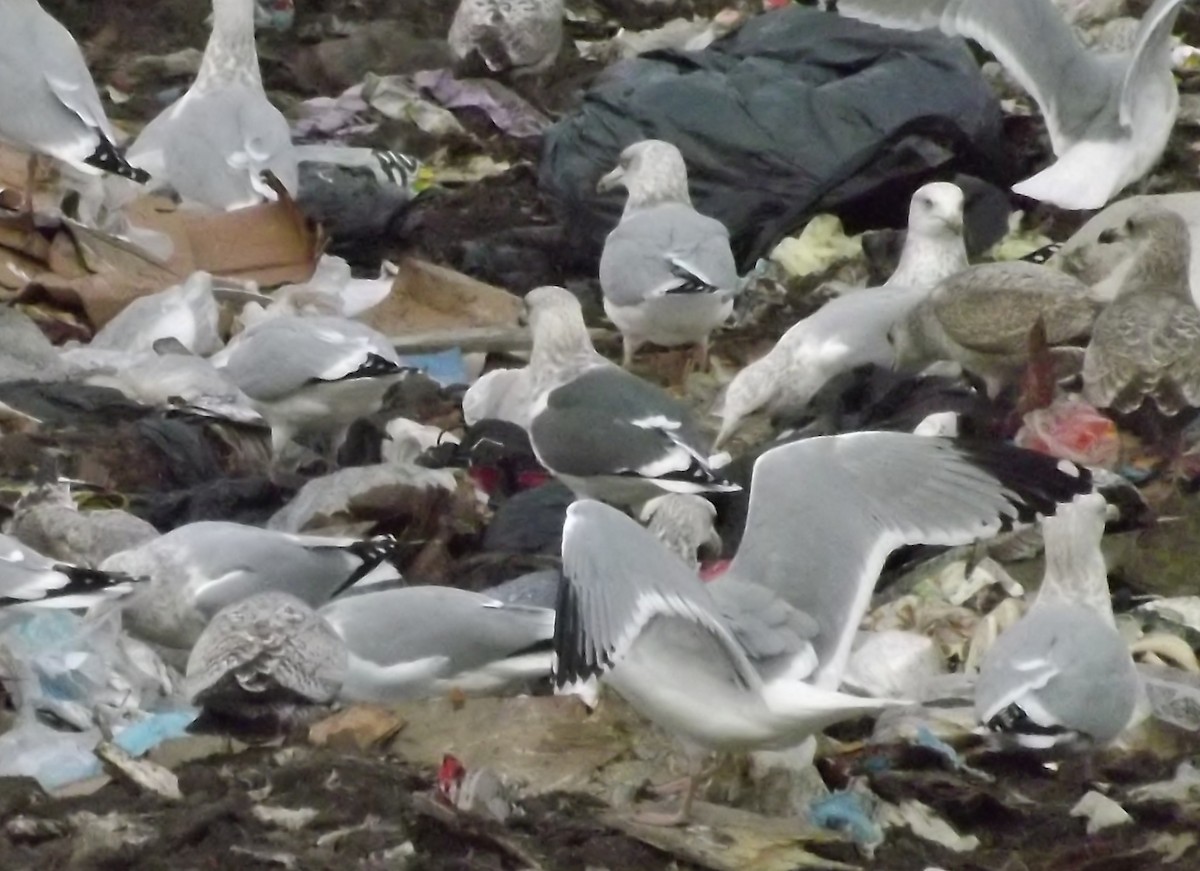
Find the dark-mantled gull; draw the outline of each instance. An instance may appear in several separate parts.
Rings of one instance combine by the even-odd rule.
[[[283,315],[262,320],[239,334],[211,360],[252,402],[271,425],[273,449],[277,455],[298,433],[327,433],[331,439],[331,451],[336,451],[351,423],[378,410],[388,389],[409,372],[386,337],[366,325],[343,318]]]
[[[1189,281],[1190,261],[1190,235],[1185,220],[1170,210],[1148,206],[1134,213],[1114,235],[1124,236],[1137,247],[1116,297],[1098,316],[1085,354],[1083,369],[1084,397],[1095,406],[1130,414],[1148,400],[1164,415],[1173,416],[1187,408],[1200,407],[1200,311],[1195,306]]]
[[[494,693],[550,674],[555,615],[553,609],[505,603],[486,594],[439,586],[404,587],[381,584],[351,590],[322,606],[318,612],[344,641],[350,655],[340,697],[346,700],[386,702],[444,694],[454,691],[477,694]]]
[[[1086,50],[1051,0],[838,0],[838,13],[890,27],[910,29],[935,28],[974,40],[993,55],[1033,98],[1043,113],[1056,160],[1047,168],[1012,188],[1016,193],[1070,209],[1101,208],[1123,188],[1147,174],[1161,157],[1178,113],[1179,97],[1172,70],[1171,32],[1184,0],[1155,0],[1143,18],[1132,50],[1116,54]]]
[[[57,608],[81,608],[88,607],[106,598],[118,598],[129,594],[134,588],[131,578],[114,571],[102,571],[75,565],[49,558],[11,536],[0,534],[0,607],[26,604]]]
[[[4,33],[0,56],[0,138],[31,153],[28,198],[32,195],[35,156],[45,154],[87,174],[112,173],[143,185],[149,178],[146,172],[129,164],[116,148],[116,138],[78,44],[64,26],[44,10],[36,0],[6,0],[0,4],[0,33]]]
[[[815,313],[793,325],[767,354],[742,369],[727,386],[720,409],[722,423],[714,445],[720,447],[732,436],[745,417],[765,406],[774,411],[803,408],[830,379],[866,363],[890,367],[894,361],[894,352],[887,338],[888,330],[926,296],[933,285],[967,267],[967,255],[963,239],[963,191],[956,185],[937,181],[920,187],[911,198],[906,240],[897,268],[882,287],[849,291],[827,302]]]
[[[629,367],[638,348],[647,341],[668,347],[694,343],[698,364],[706,364],[710,333],[730,316],[740,284],[726,226],[692,207],[685,162],[676,145],[651,138],[630,145],[622,151],[618,166],[599,180],[598,192],[624,186],[628,197],[620,222],[607,236],[598,268],[605,311],[623,335],[623,363]]]
[[[1055,346],[1088,337],[1099,307],[1081,281],[1057,270],[1021,260],[973,265],[941,282],[901,320],[894,325],[889,334],[898,366],[914,367],[939,360],[953,360],[982,379],[993,398],[1020,373],[1029,360],[1030,334],[1040,319],[1044,325],[1048,345]]]
[[[298,165],[287,120],[268,100],[263,88],[255,44],[254,21],[254,0],[213,0],[213,25],[197,77],[187,92],[147,124],[127,153],[130,162],[149,171],[157,183],[173,188],[182,199],[215,209],[232,210],[276,199],[277,193],[261,178],[269,170],[293,197],[298,191]]]
[[[595,676],[609,682],[642,713],[705,749],[787,748],[829,723],[881,707],[882,702],[837,693],[855,635],[887,556],[908,544],[958,545],[989,537],[1009,523],[1032,519],[1091,487],[1088,472],[1053,458],[1005,445],[976,444],[901,433],[866,432],[797,441],[766,451],[755,463],[745,534],[729,570],[706,586],[647,532],[617,512],[587,500],[570,506],[564,535],[564,581],[561,586],[555,640],[557,686],[576,684]]]
[[[708,444],[688,408],[663,390],[607,361],[593,348],[578,300],[569,291],[558,287],[540,287],[524,298],[534,339],[530,361],[533,401],[529,429],[531,444],[539,462],[579,494],[635,506],[665,491],[690,493],[739,489],[722,478],[710,459]]]
[[[499,73],[511,70],[517,74],[536,74],[552,66],[560,51],[563,35],[563,0],[460,0],[448,34],[449,47],[456,60],[462,62],[477,54],[490,72]]]
[[[1129,648],[1115,627],[1100,541],[1104,531],[1107,505],[1102,494],[1084,494],[1041,522],[1045,541],[1046,567],[1044,582],[1027,614],[1000,635],[984,657],[975,690],[975,713],[981,724],[1026,748],[1037,749],[1084,747],[1107,744],[1118,736],[1130,721],[1138,694],[1138,676]]]
[[[374,572],[395,548],[393,540],[385,538],[363,540],[284,533],[225,521],[201,521],[181,526],[139,547],[113,555],[102,563],[100,569],[142,579],[124,606],[125,625],[133,634],[167,647],[189,649],[213,616],[223,607],[254,594],[273,590],[289,593],[315,607]]]
[[[185,692],[190,702],[213,711],[251,721],[284,715],[297,706],[328,704],[334,700],[345,675],[348,657],[342,640],[306,602],[282,592],[272,591],[248,596],[221,609],[207,625],[189,654],[186,667]]]

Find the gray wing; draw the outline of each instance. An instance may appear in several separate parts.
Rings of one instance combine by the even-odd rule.
[[[171,586],[198,611],[210,617],[226,606],[255,594],[271,590],[288,593],[314,606],[324,603],[363,566],[363,560],[349,551],[354,539],[328,539],[278,532],[226,521],[203,521],[181,526],[142,547],[112,556],[101,565],[104,569],[151,577]]]
[[[731,578],[757,583],[775,590],[786,602],[816,619],[819,631],[813,644],[820,663],[816,683],[833,689],[839,682],[857,629],[888,554],[904,544],[959,545],[990,536],[1014,519],[1032,519],[1035,513],[1053,513],[1057,504],[1091,488],[1086,471],[1061,472],[1055,459],[1005,445],[959,443],[946,439],[899,433],[865,432],[799,441],[767,451],[755,462],[745,536],[728,572]]]
[[[668,203],[637,212],[621,221],[607,238],[600,260],[599,275],[602,290],[606,298],[618,305],[635,305],[647,298],[673,293],[706,292],[733,293],[738,283],[736,265],[731,251],[728,231],[720,222],[699,213],[686,204]]]
[[[259,90],[243,86],[230,86],[210,91],[191,91],[157,117],[129,150],[129,161],[152,173],[161,166],[158,180],[173,187],[182,197],[219,209],[235,209],[275,197],[259,177],[263,171],[272,170],[293,196],[298,191],[298,166],[286,120]]]
[[[323,606],[318,613],[328,621],[354,655],[385,667],[435,658],[445,658],[447,675],[468,671],[548,645],[553,634],[554,618],[553,609],[507,604],[486,595],[449,587],[427,586],[393,588],[376,591],[373,585],[344,595]]]
[[[992,54],[1035,100],[1045,117],[1054,152],[1061,155],[1101,114],[1111,114],[1116,124],[1118,94],[1127,70],[1124,59],[1098,56],[1082,46],[1051,0],[838,0],[838,13],[887,26],[914,30],[938,26],[946,33],[971,38]]]
[[[1118,300],[1109,306],[1097,320],[1084,358],[1083,375],[1085,397],[1096,406],[1130,412],[1136,409],[1146,397],[1151,397],[1165,413],[1171,414],[1200,402],[1200,312],[1193,306],[1165,295],[1142,294]]]
[[[787,604],[773,589],[734,578],[720,577],[707,585],[720,612],[762,679],[767,682],[779,678],[802,680],[809,678],[819,664],[812,643],[819,630],[816,620]]]
[[[707,649],[719,651],[726,658],[723,664],[712,663],[715,670],[723,665],[743,687],[758,689],[762,682],[704,584],[645,529],[617,510],[589,499],[573,503],[568,509],[563,538],[563,579],[560,585],[554,639],[556,659],[555,682],[560,687],[610,671],[650,623],[664,623],[673,638],[702,635]]]
[[[0,91],[0,134],[77,165],[94,153],[102,136],[112,139],[112,131],[80,49],[68,31],[35,3],[9,3],[0,8],[0,31],[5,34],[4,45],[0,52],[0,79],[5,85]]]
[[[1142,17],[1128,68],[1122,84],[1119,108],[1120,122],[1127,127],[1131,127],[1136,102],[1144,97],[1146,86],[1155,78],[1170,74],[1170,44],[1171,34],[1183,4],[1183,0],[1157,0]]]
[[[213,359],[242,391],[252,398],[263,401],[279,399],[313,382],[339,380],[363,373],[399,371],[403,368],[393,349],[382,337],[363,325],[337,319],[282,316],[263,321],[241,334]]]
[[[708,463],[708,448],[689,410],[664,391],[616,367],[606,366],[593,369],[549,393],[544,407],[533,415],[530,426],[531,443],[540,462],[552,472],[582,477],[625,474],[704,487],[721,482]]]
[[[186,691],[189,699],[203,702],[210,692],[230,692],[259,702],[282,691],[293,693],[312,703],[326,703],[333,699],[341,685],[347,666],[347,653],[344,645],[328,624],[305,603],[291,596],[276,592],[268,592],[246,598],[228,606],[215,615],[201,634],[190,653],[186,668]]]
[[[1028,614],[1001,635],[985,656],[975,688],[976,719],[992,728],[1015,731],[1052,738],[1059,733],[1079,733],[1101,744],[1115,738],[1129,721],[1135,703],[1137,677],[1129,650],[1117,631],[1084,605],[1056,605],[1032,607]]]

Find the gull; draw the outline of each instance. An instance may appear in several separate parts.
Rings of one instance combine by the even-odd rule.
[[[1061,507],[1055,516],[1042,519],[1046,564],[1044,582],[1027,614],[1001,634],[984,656],[975,690],[975,714],[982,725],[1023,747],[1038,750],[1084,748],[1107,744],[1120,735],[1131,719],[1138,692],[1138,675],[1128,646],[1116,629],[1100,542],[1104,532],[1107,503],[1102,495],[1095,493],[1077,496],[1072,504]]]
[[[773,411],[804,407],[829,380],[868,362],[887,367],[894,363],[894,352],[886,337],[889,329],[925,297],[933,285],[967,267],[967,255],[962,235],[964,196],[958,185],[937,181],[920,187],[911,197],[906,238],[897,269],[881,287],[850,291],[829,301],[816,312],[792,326],[766,355],[740,370],[726,389],[720,412],[722,423],[713,446],[722,447],[747,416],[765,405]]]
[[[1191,241],[1187,223],[1175,212],[1148,205],[1133,213],[1119,231],[1107,231],[1110,237],[1127,239],[1136,249],[1116,297],[1098,316],[1085,354],[1083,368],[1084,398],[1095,406],[1129,414],[1148,402],[1165,416],[1177,416],[1182,410],[1200,406],[1200,313],[1193,301],[1189,278]]]
[[[254,594],[272,590],[289,593],[315,607],[375,572],[394,550],[394,542],[386,537],[364,540],[285,533],[224,521],[202,521],[183,525],[141,546],[109,556],[100,566],[101,571],[119,573],[142,580],[123,604],[125,626],[135,635],[170,648],[191,649],[210,619],[223,607]]]
[[[174,339],[189,351],[201,355],[209,355],[219,350],[222,345],[219,329],[219,306],[213,291],[213,280],[209,273],[197,271],[180,284],[133,300],[99,330],[88,345],[89,349],[133,351],[150,351],[160,339]]]
[[[492,74],[510,70],[519,75],[540,73],[553,65],[561,47],[563,35],[563,0],[460,0],[448,34],[448,43],[454,58],[461,63],[477,53]]]
[[[335,457],[349,427],[356,420],[378,411],[388,389],[413,369],[404,365],[387,338],[364,324],[336,317],[282,315],[262,320],[244,330],[210,360],[250,399],[259,413],[272,425],[272,446],[276,457],[294,437],[305,432],[329,435],[331,457]]]
[[[26,211],[31,213],[33,184],[38,155],[50,156],[85,174],[112,173],[142,185],[151,177],[143,170],[130,165],[116,148],[115,136],[79,46],[69,32],[34,0],[5,0],[0,5],[0,33],[4,34],[0,57],[0,139],[30,153],[26,191]]]
[[[270,102],[264,92],[255,44],[254,23],[254,0],[213,0],[213,25],[197,77],[187,92],[146,125],[128,152],[130,162],[148,171],[159,184],[171,186],[184,201],[219,210],[232,210],[276,199],[278,194],[262,176],[269,171],[293,197],[298,191],[298,165],[286,119]]]
[[[1173,74],[1171,33],[1184,0],[1155,0],[1143,18],[1131,49],[1114,54],[1086,50],[1051,0],[837,0],[839,14],[890,27],[916,29],[939,27],[944,32],[972,39],[991,52],[1036,102],[1044,116],[1056,160],[1050,166],[1012,188],[1016,193],[1069,209],[1095,209],[1103,206],[1128,185],[1144,177],[1161,158],[1178,113],[1179,97]]]
[[[473,694],[495,693],[550,674],[555,615],[554,609],[506,603],[486,594],[439,586],[402,587],[384,583],[347,591],[320,608],[317,612],[343,641],[348,651],[348,665],[339,697],[346,701],[390,702],[445,694],[454,691]]]
[[[150,523],[122,509],[81,510],[72,495],[69,483],[56,482],[41,486],[22,496],[13,507],[7,531],[27,546],[53,559],[77,566],[95,568],[110,555],[139,545],[158,537],[159,533]]]
[[[1073,465],[1007,445],[977,444],[905,433],[866,432],[796,441],[767,451],[755,462],[745,534],[728,571],[706,586],[647,531],[617,511],[587,499],[569,507],[563,540],[563,572],[554,642],[556,657],[555,683],[560,689],[599,676],[648,718],[683,737],[691,750],[781,749],[792,746],[829,724],[883,707],[889,702],[838,693],[853,640],[887,556],[895,549],[912,544],[958,545],[986,538],[1012,522],[1029,520],[1090,487],[1090,475]],[[679,814],[660,822],[685,820],[696,786],[695,771]]]
[[[1088,337],[1099,307],[1081,281],[1058,270],[1020,260],[973,265],[942,281],[902,319],[894,324],[889,334],[897,367],[915,367],[938,360],[953,360],[983,380],[989,395],[994,398],[1018,375],[1029,361],[1031,332],[1040,320],[1045,328],[1046,342],[1052,347]]]
[[[347,667],[347,653],[341,639],[308,603],[285,593],[269,590],[232,603],[218,611],[199,636],[187,659],[184,690],[190,703],[245,720],[276,716],[297,706],[327,704],[335,699]]]
[[[592,346],[579,302],[569,291],[558,287],[540,287],[524,297],[534,341],[529,364],[532,401],[529,430],[532,447],[539,462],[577,493],[634,506],[665,492],[693,493],[739,489],[721,478],[709,454],[707,442],[687,407],[664,391],[604,359]]]
[[[605,311],[623,335],[623,363],[628,369],[638,348],[647,341],[664,346],[695,344],[697,365],[706,365],[710,333],[730,316],[740,284],[726,226],[694,209],[689,195],[686,164],[677,147],[667,142],[650,139],[631,144],[621,152],[618,166],[600,179],[596,190],[603,192],[623,185],[629,194],[619,223],[606,238],[599,265],[599,276]]]

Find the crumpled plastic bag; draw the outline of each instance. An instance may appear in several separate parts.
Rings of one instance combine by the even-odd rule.
[[[1055,400],[1049,407],[1032,411],[1025,415],[1024,423],[1014,440],[1017,445],[1055,457],[1087,465],[1110,469],[1115,468],[1120,458],[1120,443],[1116,424],[1078,396],[1070,395]]]
[[[913,32],[880,28],[794,4],[752,17],[741,28],[699,52],[669,50],[622,61],[608,68],[588,91],[580,108],[545,133],[539,185],[552,198],[574,240],[597,255],[623,207],[624,196],[597,194],[596,180],[615,166],[621,150],[630,143],[653,136],[679,146],[689,171],[690,189],[696,208],[727,226],[740,271],[746,271],[784,237],[798,230],[813,213],[835,212],[853,232],[866,226],[902,225],[907,217],[908,193],[929,179],[931,171],[965,171],[1003,185],[1009,181],[999,105],[965,44],[933,30]]]
[[[96,333],[90,344],[91,348],[131,351],[138,350],[151,351],[156,341],[173,337],[192,353],[207,356],[219,350],[223,345],[218,328],[219,308],[213,292],[212,276],[200,270],[192,274],[183,283],[134,300]]]

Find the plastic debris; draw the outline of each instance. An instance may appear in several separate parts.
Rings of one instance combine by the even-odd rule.
[[[886,630],[860,634],[852,653],[842,682],[866,695],[893,698],[911,698],[931,676],[945,671],[945,664],[935,642],[927,636],[903,630]]]
[[[1057,398],[1049,407],[1032,411],[1025,415],[1024,423],[1014,440],[1017,445],[1082,464],[1110,469],[1115,468],[1120,458],[1120,442],[1114,422],[1076,395]]]
[[[1102,830],[1114,826],[1123,825],[1132,821],[1130,815],[1114,800],[1093,790],[1086,793],[1070,810],[1070,815],[1074,817],[1084,817],[1087,821],[1086,830],[1088,835],[1093,835]]]
[[[813,825],[847,834],[869,858],[884,841],[883,827],[875,820],[875,806],[879,801],[862,784],[813,800],[808,809],[808,818]]]
[[[822,272],[838,262],[862,256],[861,236],[850,237],[845,234],[841,221],[834,215],[823,214],[812,217],[798,236],[784,238],[770,253],[770,258],[779,263],[793,276],[804,276]]]
[[[1128,793],[1129,799],[1134,802],[1157,801],[1169,801],[1181,804],[1192,805],[1200,803],[1200,769],[1188,759],[1179,763],[1174,776],[1171,780],[1148,784],[1131,789]]]
[[[141,788],[169,800],[181,800],[183,796],[179,788],[177,777],[166,768],[149,760],[138,760],[117,745],[104,740],[95,749],[96,756],[104,762],[107,768],[123,776]]]
[[[916,835],[958,853],[974,851],[979,845],[979,838],[973,835],[964,836],[957,833],[952,826],[927,805],[917,800],[905,800],[897,804],[881,803],[879,818],[884,825],[890,827],[907,827]]]

